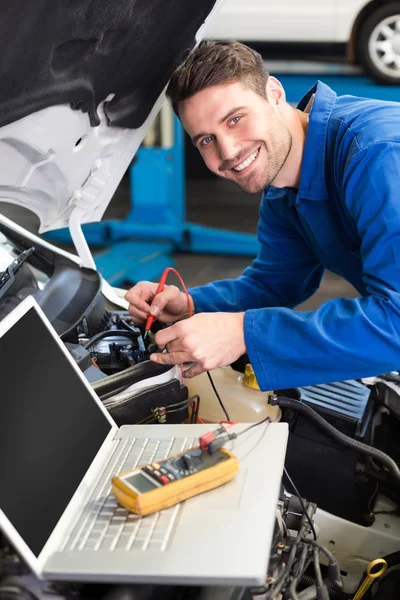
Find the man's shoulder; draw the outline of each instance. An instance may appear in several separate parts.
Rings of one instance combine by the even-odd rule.
[[[400,141],[400,103],[383,101],[374,99],[351,96],[338,96],[331,113],[328,126],[330,134],[335,137],[349,135],[357,140],[358,149],[364,148],[371,144],[387,141]]]

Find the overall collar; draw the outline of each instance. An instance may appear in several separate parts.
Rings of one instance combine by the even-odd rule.
[[[302,161],[300,183],[298,193],[298,198],[305,198],[311,200],[322,200],[327,199],[328,195],[325,179],[325,168],[326,142],[328,123],[332,110],[336,100],[336,94],[329,86],[318,80],[302,99],[297,106],[298,109],[307,112],[308,105],[311,104],[309,119]]]

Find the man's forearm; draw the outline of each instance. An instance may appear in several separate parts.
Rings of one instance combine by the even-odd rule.
[[[263,281],[247,277],[246,275],[241,275],[240,277],[233,279],[222,280],[203,285],[189,290],[196,312],[243,312],[248,309],[275,306],[281,306],[282,299],[267,285]]]
[[[371,376],[397,369],[399,365],[400,347],[400,307],[397,302],[374,296],[353,299],[339,298],[329,301],[313,312],[297,311],[284,308],[272,308],[246,311],[244,321],[244,332],[247,351],[261,389],[265,390],[289,388]]]

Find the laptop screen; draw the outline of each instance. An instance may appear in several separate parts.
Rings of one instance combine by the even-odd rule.
[[[38,556],[110,430],[110,423],[100,409],[35,309],[31,309],[0,338],[0,507],[34,554]]]

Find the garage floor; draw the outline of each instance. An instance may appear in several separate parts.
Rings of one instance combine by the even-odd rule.
[[[187,220],[210,226],[250,233],[256,233],[260,196],[248,196],[233,185],[212,176],[206,177],[188,177],[186,189],[186,202]],[[175,255],[175,264],[188,287],[227,277],[232,278],[238,276],[251,260],[245,257],[185,254],[180,253]],[[318,292],[299,308],[307,310],[313,310],[326,301],[339,296],[353,297],[357,294],[352,286],[339,277],[331,273],[326,273]],[[129,208],[129,181],[126,176],[122,181],[106,213],[104,218],[123,219]],[[38,218],[28,211],[10,204],[0,203],[0,212],[32,231],[37,232],[39,223]]]

